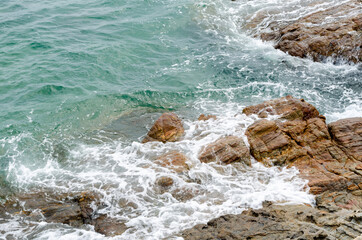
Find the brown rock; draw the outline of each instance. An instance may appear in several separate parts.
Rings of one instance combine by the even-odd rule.
[[[168,188],[174,184],[172,183],[174,183],[172,178],[170,177],[162,176],[164,177],[158,177],[160,178],[156,179],[156,184],[161,187],[164,188]]]
[[[210,119],[212,119],[216,120],[218,118],[214,115],[207,115],[201,114],[198,118],[199,121],[206,121]]]
[[[335,132],[335,141],[333,141],[329,133],[324,117],[318,115],[318,111],[311,105],[302,100],[297,100],[291,97],[288,97],[265,102],[258,105],[245,108],[243,113],[250,114],[257,114],[266,110],[271,114],[276,114],[281,115],[284,120],[260,120],[249,126],[246,132],[250,146],[250,151],[256,160],[261,162],[268,166],[278,165],[279,166],[294,166],[298,168],[301,176],[309,181],[310,191],[314,194],[318,194],[329,189],[338,190],[346,189],[352,185],[358,185],[362,180],[362,172],[358,170],[359,162],[345,153],[350,149],[350,153],[359,155],[361,143],[359,133],[359,123],[356,119],[349,121],[342,121],[336,124],[331,124],[330,129]],[[338,141],[346,145],[347,151],[343,151],[341,145],[337,145]],[[343,124],[348,127],[342,128]]]
[[[187,164],[186,165],[187,158],[185,155],[179,152],[175,151],[171,151],[171,152],[165,154],[159,157],[156,161],[156,163],[157,163],[164,167],[167,167],[173,170],[178,173],[184,172],[189,170],[189,168]]]
[[[305,99],[296,99],[289,95],[288,96],[273,100],[267,101],[257,105],[247,107],[243,109],[243,113],[247,115],[256,114],[261,116],[259,117],[265,118],[266,114],[271,115],[281,115],[280,119],[294,120],[298,119],[307,120],[307,119],[319,116],[319,113],[315,107],[308,103],[303,100]]]
[[[94,227],[95,231],[100,233],[108,237],[113,237],[119,235],[120,235],[126,231],[127,229],[126,225],[118,220],[113,218],[107,217],[106,215],[102,215],[96,219],[94,225]]]
[[[249,150],[246,146],[242,138],[240,138],[233,136],[228,136],[219,139],[213,143],[202,149],[199,158],[201,162],[207,163],[213,161],[217,161],[228,164],[237,161],[243,161],[246,165],[251,166],[250,156],[249,154]]]
[[[322,11],[311,14],[296,21],[292,24],[279,30],[279,33],[274,34],[277,43],[275,47],[294,56],[305,58],[310,57],[315,61],[322,61],[327,57],[333,57],[335,61],[341,59],[357,63],[362,60],[362,50],[360,47],[362,43],[361,33],[362,19],[360,12],[361,2],[357,0],[352,0],[348,2]],[[270,40],[269,34],[268,36],[260,36],[266,40]]]
[[[362,117],[358,118],[353,118],[343,119],[329,124],[328,127],[330,132],[333,139],[338,145],[343,147],[344,152],[350,157],[362,162]],[[355,168],[362,171],[362,163]]]
[[[174,142],[178,140],[183,135],[184,131],[184,129],[181,121],[175,113],[165,113],[161,115],[161,116],[154,124],[149,131],[147,135],[143,140],[142,142],[144,143],[152,141],[160,141],[164,143],[167,142]]]

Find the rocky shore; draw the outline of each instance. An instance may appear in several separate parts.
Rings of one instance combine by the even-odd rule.
[[[310,58],[314,61],[325,61],[328,57],[335,63],[348,61],[349,62],[358,63],[362,61],[362,13],[361,15],[362,4],[360,0],[351,0],[351,1],[320,11],[311,14],[293,21],[286,24],[274,22],[269,25],[270,31],[266,31],[256,36],[265,41],[275,41],[274,47],[293,56],[304,58]]]
[[[316,206],[304,205],[287,205],[279,203],[265,202],[262,209],[249,209],[238,215],[226,215],[184,231],[180,235],[185,239],[347,239],[355,239],[362,235],[362,117],[344,119],[328,124],[315,107],[304,100],[287,96],[244,108],[242,114],[255,117],[256,121],[248,127],[245,134],[249,143],[244,142],[243,136],[224,136],[200,149],[198,156],[199,161],[205,164],[212,162],[223,164],[231,164],[238,162],[246,166],[251,166],[253,158],[266,166],[295,167],[300,171],[300,177],[309,181],[305,191],[309,191],[316,196]],[[94,230],[106,236],[117,236],[127,230],[126,223],[102,213],[102,209],[107,207],[96,193],[89,192],[71,193],[72,194],[38,193],[17,194],[7,197],[6,201],[0,203],[0,215],[1,221],[17,216],[27,221],[59,223],[80,227],[86,224],[93,225]],[[176,142],[183,138],[184,132],[182,120],[175,113],[164,113],[154,124],[142,142]],[[181,152],[175,150],[157,157],[154,162],[179,174],[187,174],[190,168],[187,157]],[[199,193],[183,189],[174,189],[170,188],[174,183],[172,178],[166,176],[156,179],[154,184],[160,193],[168,192],[179,201],[187,201]],[[199,121],[214,121],[218,116],[201,114]]]

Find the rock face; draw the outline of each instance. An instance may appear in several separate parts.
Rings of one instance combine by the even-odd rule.
[[[160,141],[164,143],[167,142],[172,142],[176,141],[183,135],[184,131],[184,129],[181,120],[175,113],[165,113],[161,115],[161,116],[154,124],[149,131],[147,135],[143,140],[142,142],[144,143],[152,141]]]
[[[361,33],[362,29],[361,1],[357,0],[352,0],[348,2],[326,10],[317,12],[297,20],[293,23],[272,33],[261,35],[262,40],[273,40],[277,42],[275,48],[279,49],[292,55],[303,58],[310,57],[315,61],[322,61],[331,56],[336,62],[341,59],[356,63],[362,61],[362,51],[361,47],[362,43]]]
[[[234,137],[236,136],[228,136],[219,139],[206,147],[202,150],[199,156],[200,161],[206,163],[213,161],[217,161],[228,164],[233,162],[240,161],[244,162],[246,165],[250,166],[251,164],[249,150],[246,146],[242,138]]]
[[[187,164],[186,165],[187,158],[185,155],[179,152],[175,151],[172,151],[170,152],[160,156],[156,161],[156,163],[157,163],[164,167],[167,167],[178,173],[184,172],[189,170],[189,168]]]
[[[343,119],[329,124],[328,127],[331,135],[333,139],[350,157],[362,162],[362,118],[351,118],[349,119]]]
[[[274,120],[260,120],[249,126],[246,132],[249,141],[251,154],[259,161],[268,166],[278,165],[279,166],[294,166],[298,168],[303,178],[309,180],[309,185],[312,193],[319,193],[331,189],[336,190],[353,189],[357,190],[362,180],[362,172],[358,169],[362,153],[361,148],[361,130],[362,118],[342,120],[344,121],[330,124],[330,130],[333,134],[334,140],[331,136],[324,117],[319,115],[318,111],[314,107],[303,100],[296,99],[288,97],[266,102],[258,105],[246,108],[243,112],[247,114],[266,112],[281,115],[280,119]]]

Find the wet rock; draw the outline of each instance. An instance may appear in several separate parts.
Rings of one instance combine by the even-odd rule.
[[[226,136],[228,137],[223,137],[214,142],[202,149],[199,158],[201,162],[207,163],[213,161],[221,162],[228,164],[234,162],[238,162],[240,161],[244,163],[249,166],[251,166],[249,150],[246,146],[242,138],[234,136]]]
[[[108,217],[107,215],[102,215],[95,219],[94,226],[95,231],[104,235],[108,237],[113,237],[119,235],[120,235],[126,231],[127,230],[127,226],[123,223],[116,219]]]
[[[352,0],[348,2],[325,10],[313,13],[294,22],[273,35],[278,44],[274,47],[288,53],[293,56],[304,58],[309,57],[316,61],[323,61],[328,57],[332,57],[336,63],[340,59],[356,63],[362,61],[362,50],[360,46],[362,45],[361,31],[362,27],[362,18],[360,13],[361,3],[359,0]],[[260,36],[265,40],[270,40],[274,38],[270,35]]]
[[[355,211],[344,209],[330,212],[325,209],[319,209],[318,204],[316,208],[306,205],[276,205],[269,203],[265,203],[262,209],[255,210],[250,209],[238,215],[226,215],[212,220],[205,224],[201,224],[182,232],[182,236],[185,240],[200,239],[262,239],[266,240],[275,239],[327,239],[332,240],[336,239],[347,240],[351,240],[361,235],[362,231],[361,218],[362,214]]]
[[[210,119],[212,119],[216,120],[218,118],[214,115],[207,115],[201,114],[198,118],[199,121],[206,121]]]
[[[305,120],[311,118],[319,116],[318,110],[312,105],[308,103],[303,99],[298,99],[288,95],[288,96],[273,100],[267,101],[257,105],[247,107],[243,109],[243,113],[247,115],[255,114],[260,116],[261,118],[265,118],[270,115],[280,115],[280,119],[292,120],[301,119]]]
[[[343,119],[329,124],[328,127],[332,137],[335,142],[340,146],[341,146],[345,153],[351,157],[361,162],[362,162],[362,117],[358,118],[353,118]],[[357,167],[357,170],[361,170],[361,167]]]
[[[161,187],[166,189],[171,187],[172,186],[174,182],[172,178],[170,177],[162,176],[164,177],[158,177],[160,178],[156,179],[156,184]]]
[[[1,212],[13,214],[18,214],[25,217],[27,219],[33,221],[42,221],[67,224],[75,227],[79,227],[84,224],[90,224],[92,220],[93,210],[91,206],[92,202],[97,202],[95,194],[85,192],[74,195],[52,195],[48,193],[35,193],[18,195],[8,200],[0,206]]]
[[[294,166],[298,168],[301,176],[309,181],[309,185],[312,193],[317,194],[327,190],[337,190],[352,189],[358,187],[362,180],[362,173],[358,170],[359,162],[352,158],[334,141],[329,133],[324,117],[319,115],[317,110],[311,105],[302,100],[298,100],[291,97],[284,98],[268,101],[258,105],[246,108],[244,112],[247,114],[257,114],[261,112],[268,112],[271,114],[282,115],[278,120],[260,120],[249,126],[246,132],[250,146],[251,153],[256,160],[261,162],[268,166]],[[359,146],[361,142],[357,133],[359,128],[354,126],[359,126],[356,120],[352,120],[350,129],[355,129],[350,131],[344,130],[338,130],[337,124],[331,126],[339,136],[349,135],[344,139],[354,139],[358,142],[344,142],[348,145],[347,147],[355,149],[354,154],[360,155]]]
[[[160,141],[164,143],[167,142],[174,142],[180,139],[180,138],[184,133],[184,129],[180,118],[174,113],[164,113],[156,121],[149,131],[147,135],[143,140],[142,142],[144,143],[152,141]]]
[[[187,158],[185,155],[177,151],[171,151],[161,156],[155,161],[155,162],[161,165],[161,166],[169,168],[178,173],[185,172],[189,170],[189,168],[187,164],[186,165]]]

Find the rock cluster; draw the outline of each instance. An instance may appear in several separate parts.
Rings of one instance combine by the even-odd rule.
[[[330,240],[335,239],[348,240],[357,239],[362,233],[362,118],[343,119],[326,125],[324,116],[320,115],[316,108],[303,100],[288,96],[245,108],[242,112],[247,115],[256,114],[260,119],[249,126],[246,132],[250,146],[250,154],[258,161],[267,166],[278,166],[297,167],[301,177],[309,181],[310,192],[316,195],[316,206],[300,205],[278,205],[266,202],[261,210],[250,209],[238,215],[227,215],[212,220],[205,225],[201,224],[182,232],[184,239],[292,239],[323,239]]]

